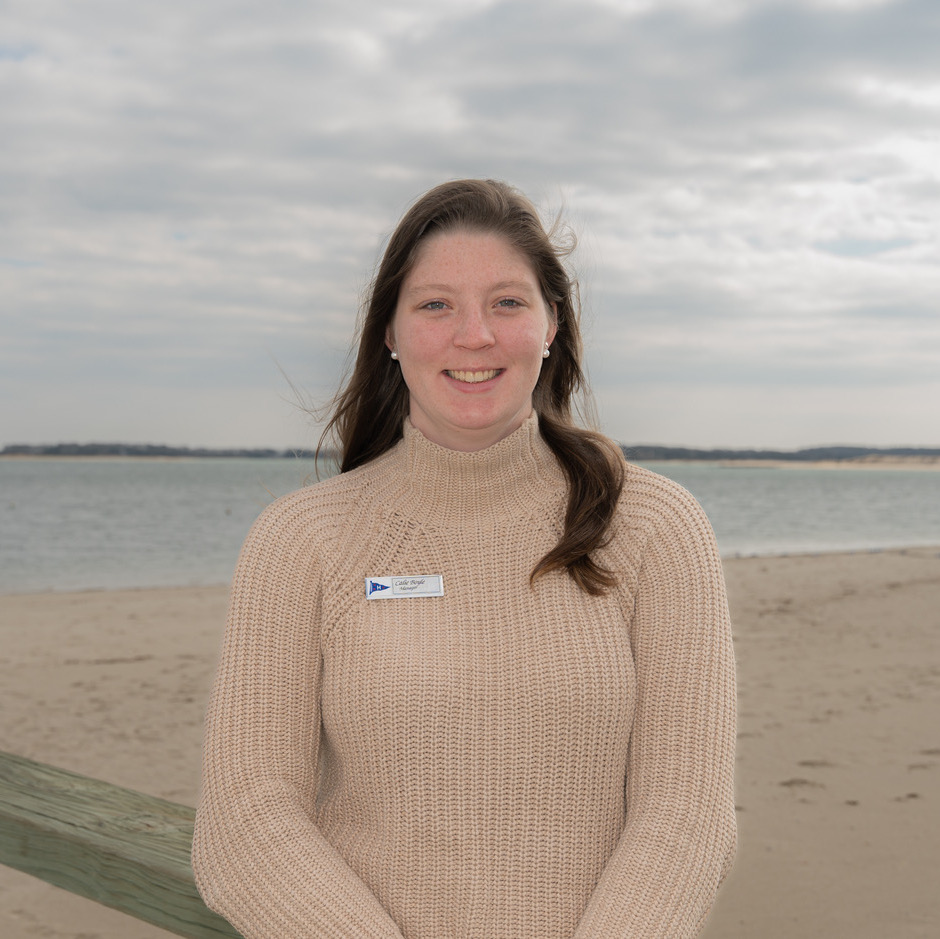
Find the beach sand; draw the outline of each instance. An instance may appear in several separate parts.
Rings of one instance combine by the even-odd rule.
[[[940,900],[936,889],[940,844],[940,548],[876,553],[732,559],[725,566],[735,626],[739,679],[739,740],[737,792],[740,844],[737,859],[703,935],[708,939],[806,939],[916,939],[940,936]],[[197,800],[202,719],[225,619],[226,587],[0,596],[0,748],[191,805]],[[0,935],[7,939],[156,939],[169,934],[6,868],[0,868]]]

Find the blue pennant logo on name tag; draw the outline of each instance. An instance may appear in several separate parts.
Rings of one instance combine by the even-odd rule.
[[[417,597],[440,597],[444,595],[442,574],[432,575],[374,576],[365,578],[365,588],[366,598],[372,600]]]

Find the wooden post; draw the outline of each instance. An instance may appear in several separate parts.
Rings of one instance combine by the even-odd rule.
[[[227,922],[207,908],[197,893],[190,864],[194,809],[13,755],[0,752],[0,862],[174,933],[196,939],[241,936]]]

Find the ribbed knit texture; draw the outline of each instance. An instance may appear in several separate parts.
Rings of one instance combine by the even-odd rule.
[[[690,494],[662,477],[630,465],[611,541],[597,558],[620,573],[619,588],[602,597],[588,596],[560,571],[529,584],[530,570],[559,539],[566,499],[564,478],[534,419],[484,452],[461,453],[438,447],[406,423],[404,440],[367,466],[279,499],[262,514],[245,543],[236,572],[223,656],[207,720],[203,795],[197,816],[193,866],[205,901],[251,939],[680,939],[697,934],[733,855],[734,666],[721,569],[710,526]],[[443,574],[445,596],[366,600],[366,576]]]

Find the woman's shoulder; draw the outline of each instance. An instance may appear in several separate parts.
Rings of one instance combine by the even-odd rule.
[[[377,466],[380,459],[348,472],[339,474],[300,488],[275,499],[261,512],[252,529],[252,536],[283,538],[292,534],[317,532],[320,537],[327,537],[354,513],[358,513],[376,490],[376,484],[381,478],[381,468]]]
[[[683,528],[700,529],[710,535],[711,526],[700,504],[690,492],[674,480],[641,466],[626,462],[624,480],[618,512],[629,527],[645,529],[648,533],[657,529],[678,527]]]

